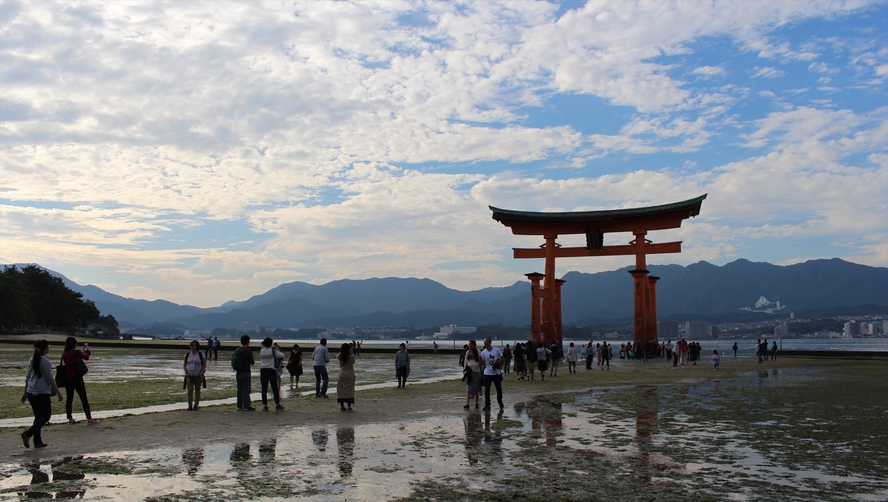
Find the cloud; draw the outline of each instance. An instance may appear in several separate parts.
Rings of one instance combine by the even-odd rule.
[[[883,6],[857,2],[707,3],[589,2],[572,9],[546,2],[404,2],[230,3],[222,10],[213,2],[154,3],[92,2],[66,4],[5,2],[0,13],[0,85],[0,214],[3,260],[40,263],[63,272],[67,262],[96,271],[97,282],[120,294],[210,306],[260,293],[285,281],[392,276],[430,277],[463,289],[509,284],[529,265],[510,259],[510,247],[536,244],[512,235],[489,217],[488,204],[533,210],[607,209],[670,202],[710,192],[702,215],[673,234],[687,241],[685,254],[660,260],[716,260],[743,255],[748,239],[787,239],[808,233],[832,242],[859,239],[867,243],[845,254],[873,263],[885,257],[876,238],[884,227],[885,109],[853,103],[844,76],[853,72],[874,103],[883,97],[887,52],[876,36],[837,30],[834,41],[793,36],[795,24],[847,16],[858,22]],[[806,70],[831,79],[829,95],[811,86],[789,91],[780,85],[807,75]],[[588,272],[621,265],[620,259],[565,262]],[[589,111],[556,104],[560,98],[590,97]],[[825,54],[846,54],[850,70]],[[727,44],[731,51],[711,51],[712,44]]]

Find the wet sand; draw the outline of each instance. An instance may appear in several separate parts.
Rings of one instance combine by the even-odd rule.
[[[577,376],[560,367],[558,377],[526,382],[506,376],[504,412],[463,411],[464,385],[459,380],[358,391],[355,413],[340,413],[334,399],[284,398],[285,412],[237,412],[232,405],[208,406],[196,412],[176,411],[104,419],[100,425],[53,425],[43,430],[49,448],[24,450],[19,437],[21,428],[0,428],[0,498],[74,494],[79,497],[137,500],[240,500],[300,498],[320,500],[467,500],[592,500],[617,498],[655,500],[818,500],[885,500],[888,496],[888,433],[881,424],[888,409],[888,397],[875,391],[888,374],[880,362],[786,359],[758,366],[753,359],[726,360],[717,374],[708,363],[674,371],[660,359],[650,363],[615,361],[611,370],[579,368]],[[64,404],[55,402],[55,422],[64,418]]]

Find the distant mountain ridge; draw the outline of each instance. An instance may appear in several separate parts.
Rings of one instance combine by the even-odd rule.
[[[94,302],[103,314],[113,314],[123,327],[136,327],[156,322],[174,322],[193,329],[229,328],[244,321],[270,327],[337,327],[387,325],[407,325],[421,327],[455,324],[467,326],[492,324],[525,325],[529,323],[529,283],[520,281],[510,286],[464,292],[451,289],[429,279],[403,278],[380,278],[336,281],[319,286],[301,282],[286,283],[242,302],[231,301],[215,308],[200,308],[161,300],[149,301],[126,298],[106,292],[94,286],[81,286],[50,270],[64,280],[68,287]],[[657,285],[658,315],[661,320],[683,315],[736,314],[743,307],[751,307],[761,295],[787,306],[789,311],[810,310],[867,305],[888,306],[888,268],[859,265],[838,259],[814,260],[794,265],[782,266],[740,259],[720,267],[703,261],[690,265],[651,265],[650,274],[661,278]],[[631,266],[619,270],[590,274],[571,271],[564,276],[562,312],[565,324],[590,324],[596,321],[629,318],[633,315]]]

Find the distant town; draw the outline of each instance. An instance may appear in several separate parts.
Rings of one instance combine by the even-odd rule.
[[[223,339],[235,339],[243,334],[260,335],[283,339],[335,339],[388,340],[404,339],[436,341],[470,338],[491,337],[501,339],[522,339],[528,335],[528,326],[483,326],[473,327],[452,325],[433,328],[418,329],[411,326],[365,326],[322,328],[291,328],[269,327],[247,322],[228,328],[216,328],[212,330],[189,330],[169,329],[169,333],[159,334],[144,333],[145,329],[122,331],[120,336],[128,338],[177,339],[198,339],[212,337]],[[844,316],[814,319],[796,318],[793,312],[788,317],[776,320],[730,323],[712,323],[705,321],[658,321],[658,335],[660,339],[742,339],[763,337],[784,338],[884,338],[888,332],[888,319],[884,316],[869,315],[863,316]],[[632,332],[629,326],[623,329],[597,330],[587,326],[564,326],[564,340],[612,339],[631,338]]]

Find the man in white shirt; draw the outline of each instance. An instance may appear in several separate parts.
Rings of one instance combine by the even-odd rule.
[[[480,355],[483,366],[483,380],[485,391],[485,405],[484,410],[489,412],[491,405],[490,392],[491,382],[495,385],[497,396],[497,401],[501,410],[504,408],[502,397],[502,377],[501,370],[496,367],[497,361],[503,358],[501,350],[497,347],[493,347],[491,338],[484,339],[484,348]]]
[[[316,378],[316,398],[327,398],[327,392],[329,380],[326,365],[330,361],[329,356],[329,352],[326,346],[327,342],[326,338],[322,338],[319,345],[313,352],[313,366]]]

